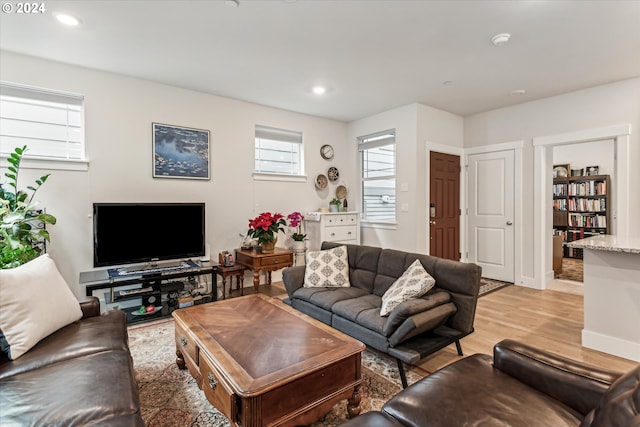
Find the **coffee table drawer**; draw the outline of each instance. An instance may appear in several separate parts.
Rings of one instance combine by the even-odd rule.
[[[198,354],[198,349],[196,344],[193,338],[189,334],[185,332],[181,325],[177,323],[175,325],[175,335],[176,343],[177,347],[183,355],[189,358],[196,366],[199,365]]]
[[[263,266],[271,266],[285,264],[290,263],[291,258],[287,255],[278,255],[280,256],[276,256],[261,258],[260,261],[260,265]]]
[[[203,356],[201,360],[202,388],[205,395],[210,402],[233,423],[236,417],[235,393],[226,384],[222,379],[222,377],[214,367],[213,364],[207,357]]]

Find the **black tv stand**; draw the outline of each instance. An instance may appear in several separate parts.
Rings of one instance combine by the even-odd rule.
[[[164,296],[168,290],[174,290],[180,279],[197,276],[210,275],[211,283],[211,292],[203,297],[205,301],[217,301],[216,265],[212,263],[203,263],[196,267],[146,272],[142,270],[134,270],[136,272],[110,278],[107,270],[97,270],[80,273],[80,283],[86,283],[86,296],[94,296],[95,291],[109,288],[109,304],[139,298],[155,297],[162,304],[154,304],[163,308],[152,313],[141,315],[134,313],[140,306],[122,309],[127,313],[127,322],[130,323],[151,320],[156,318],[170,315],[171,311]],[[117,288],[139,284],[138,288],[123,290]]]

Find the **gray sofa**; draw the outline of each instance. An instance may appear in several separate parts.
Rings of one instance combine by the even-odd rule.
[[[407,386],[403,363],[415,364],[423,358],[451,344],[456,343],[458,354],[463,355],[459,340],[472,332],[480,283],[481,268],[475,264],[458,262],[425,255],[367,246],[323,242],[322,250],[346,245],[349,264],[349,287],[303,287],[305,266],[291,267],[283,270],[283,281],[289,297],[284,301],[302,312],[315,318],[361,341],[367,345],[396,358],[403,386]],[[425,269],[435,280],[435,287],[421,298],[403,302],[386,317],[379,316],[382,296],[386,291],[417,258]]]

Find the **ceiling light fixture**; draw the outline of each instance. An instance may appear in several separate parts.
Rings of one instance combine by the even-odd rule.
[[[508,43],[510,39],[511,35],[508,33],[499,33],[501,34],[494,35],[491,40],[494,45],[498,47],[500,47]]]
[[[514,90],[510,92],[510,95],[513,96],[520,96],[526,94],[526,90],[524,89],[517,89],[519,90]]]
[[[235,8],[239,6],[239,2],[236,0],[225,0],[225,5],[229,7]]]
[[[322,86],[314,86],[312,89],[313,93],[317,95],[321,95],[325,93],[326,92],[326,88]]]
[[[80,24],[80,20],[72,15],[64,14],[61,13],[56,15],[56,19],[60,22],[68,26],[77,26]]]

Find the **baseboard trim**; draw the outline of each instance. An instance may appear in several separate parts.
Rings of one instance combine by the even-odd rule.
[[[606,335],[596,332],[583,329],[582,332],[582,346],[631,360],[638,362],[640,362],[640,344],[619,338]]]

